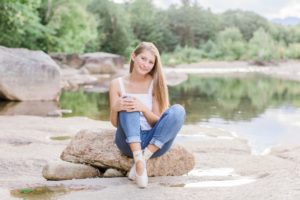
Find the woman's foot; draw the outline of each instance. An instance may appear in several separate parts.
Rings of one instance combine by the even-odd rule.
[[[136,181],[137,185],[141,188],[143,188],[147,187],[148,183],[148,176],[147,174],[146,163],[144,159],[143,160],[139,160],[135,163],[135,167],[134,169],[136,177]]]
[[[141,175],[144,169],[144,165],[141,163],[137,165],[136,164],[135,162],[130,169],[128,173],[128,177],[129,179],[134,181],[135,179],[136,181],[136,174],[137,174]]]
[[[130,171],[128,173],[128,177],[129,179],[134,181],[136,179],[136,175],[135,170],[136,172],[135,167],[136,167],[135,164],[135,162],[130,169]]]
[[[147,187],[148,182],[148,178],[146,166],[146,161],[144,156],[141,150],[139,151],[134,151],[133,154],[134,160],[135,162],[128,175],[128,178],[132,180],[134,180],[135,178],[137,185],[141,188],[143,188]]]

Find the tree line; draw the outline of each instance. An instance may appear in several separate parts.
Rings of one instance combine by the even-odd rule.
[[[128,57],[133,48],[141,41],[150,41],[156,44],[162,53],[163,62],[170,65],[181,63],[197,62],[204,59],[225,60],[248,60],[269,61],[300,58],[300,26],[284,26],[274,24],[258,14],[249,11],[229,10],[221,14],[212,13],[210,9],[205,9],[195,1],[183,0],[181,5],[172,5],[166,9],[157,8],[151,0],[128,0],[121,4],[108,0],[0,0],[0,44],[9,47],[22,47],[34,50],[38,49],[47,52],[78,53],[100,51],[115,53]]]

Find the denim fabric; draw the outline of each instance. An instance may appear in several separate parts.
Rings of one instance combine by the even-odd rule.
[[[160,156],[167,152],[170,148],[177,134],[181,128],[184,122],[186,113],[184,108],[180,105],[176,104],[167,109],[160,118],[152,129],[143,131],[140,127],[140,112],[119,112],[118,121],[118,126],[115,138],[115,142],[119,149],[127,156],[132,157],[132,153],[128,143],[140,142],[142,149],[146,148],[150,144],[155,144],[160,149],[152,155],[152,158]]]

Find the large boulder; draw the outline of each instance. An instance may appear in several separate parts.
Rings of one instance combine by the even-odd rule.
[[[77,163],[86,163],[103,169],[114,168],[123,171],[129,171],[130,167],[132,166],[133,160],[121,153],[114,143],[114,138],[115,130],[111,129],[102,129],[98,130],[82,130],[75,136],[61,154],[61,160]],[[185,174],[192,170],[195,164],[195,160],[193,155],[180,145],[174,144],[172,148],[167,153],[160,157],[151,159],[147,163],[148,176],[177,176]]]
[[[59,95],[60,91],[60,71],[59,67],[48,55],[41,51],[33,51],[25,49],[5,48],[7,47],[0,46],[0,98],[11,100],[25,101],[28,100],[58,100]]]

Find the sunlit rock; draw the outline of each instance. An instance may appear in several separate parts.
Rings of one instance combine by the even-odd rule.
[[[87,163],[91,165],[106,169],[109,168],[114,168],[125,172],[129,170],[132,165],[133,160],[121,153],[114,143],[115,129],[100,129],[98,130],[82,130],[75,136],[66,148],[61,155],[61,159],[66,161],[78,163]],[[195,164],[195,157],[180,145],[174,145],[167,153],[160,157],[151,159],[147,163],[148,176],[177,176],[185,174],[192,170]]]

